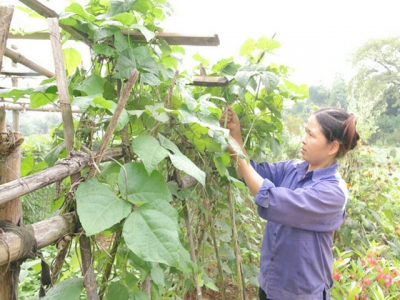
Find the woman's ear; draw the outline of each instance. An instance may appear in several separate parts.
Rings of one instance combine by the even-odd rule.
[[[336,140],[332,142],[331,141],[329,153],[331,155],[335,155],[336,157],[337,151],[338,153],[340,147],[340,143]]]

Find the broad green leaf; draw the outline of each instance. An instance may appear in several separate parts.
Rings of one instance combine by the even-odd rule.
[[[30,152],[24,159],[22,159],[21,163],[20,174],[22,177],[26,176],[33,170],[34,164],[34,159]]]
[[[127,41],[127,37],[123,35],[120,31],[118,31],[114,33],[114,46],[116,50],[117,53],[120,53],[125,50],[130,49],[130,47]]]
[[[112,162],[107,164],[106,165],[105,167],[101,169],[102,173],[101,174],[102,176],[110,187],[114,187],[118,182],[118,178],[121,167],[118,163]]]
[[[121,13],[128,12],[131,10],[136,1],[132,0],[126,0],[124,1],[110,1],[110,10],[113,16]]]
[[[163,159],[168,156],[169,152],[159,144],[159,142],[153,137],[149,135],[139,136],[133,140],[132,146],[133,150],[140,158],[143,162],[146,169],[149,174],[153,173],[152,172]]]
[[[101,76],[94,74],[86,78],[81,82],[73,87],[74,89],[85,92],[88,95],[99,95],[103,94],[104,90],[104,80]]]
[[[120,74],[118,74],[119,78],[121,78],[128,79],[133,71],[134,70],[136,69],[136,62],[135,57],[132,50],[131,49],[127,49],[123,51],[121,51],[119,56],[117,62],[115,66],[116,71]]]
[[[158,65],[155,60],[151,57],[148,57],[140,59],[140,60],[135,56],[137,60],[137,62],[140,68],[153,74],[157,77],[159,72]]]
[[[116,30],[104,27],[98,27],[98,28],[94,30],[94,38],[93,36],[94,42],[97,42],[107,37],[109,37],[113,35],[115,31]]]
[[[279,82],[279,79],[275,73],[265,71],[261,73],[261,80],[266,89],[268,93],[272,93],[273,91],[277,86]]]
[[[128,299],[129,297],[129,293],[127,289],[122,283],[118,282],[113,282],[108,286],[105,299],[107,300],[124,299]]]
[[[65,142],[63,142],[57,145],[46,154],[44,158],[44,161],[47,163],[48,167],[53,167],[56,162],[59,158],[60,153],[65,149]]]
[[[0,89],[0,96],[3,98],[14,98],[14,101],[16,101],[22,97],[27,94],[29,94],[34,90],[31,88],[27,88],[29,89]]]
[[[165,278],[164,271],[157,265],[153,267],[151,271],[151,278],[156,284],[161,286],[165,286]]]
[[[32,92],[30,95],[30,106],[33,108],[37,108],[53,102],[58,99],[58,95],[54,93],[33,92]]]
[[[131,205],[127,202],[117,197],[107,185],[100,183],[94,178],[80,184],[76,192],[77,210],[82,225],[88,236],[98,233],[113,226],[127,216],[131,211]]]
[[[135,58],[137,63],[143,70],[147,71],[156,75],[158,74],[158,67],[156,62],[151,55],[148,48],[143,46],[142,46],[134,48],[133,50],[133,54]]]
[[[224,66],[221,71],[221,75],[225,76],[228,80],[231,80],[236,74],[238,70],[237,69],[236,64],[235,66],[234,62],[230,62],[230,63]]]
[[[209,62],[209,61],[204,58],[197,52],[192,56],[193,59],[202,63],[204,67],[208,66]]]
[[[151,73],[142,73],[141,72],[140,77],[141,82],[152,86],[156,86],[160,84],[161,82],[157,76]]]
[[[83,287],[83,284],[82,279],[78,278],[70,278],[62,281],[56,284],[50,289],[48,291],[46,295],[43,299],[44,300],[78,300],[82,291]]]
[[[281,46],[279,42],[275,40],[267,38],[268,37],[261,37],[257,42],[256,47],[261,50],[264,51],[271,51],[280,47]]]
[[[146,110],[150,113],[153,118],[163,123],[164,123],[170,120],[169,119],[168,115],[165,113],[164,104],[165,103],[158,102],[160,103],[156,103],[153,105],[148,105],[146,106]]]
[[[283,77],[284,87],[285,87],[296,97],[299,99],[303,99],[307,97],[308,97],[309,94],[307,85],[303,85],[305,84],[299,86],[284,78]]]
[[[149,300],[148,294],[146,292],[140,291],[134,291],[131,296],[129,300]]]
[[[121,194],[124,198],[127,198],[131,202],[137,204],[141,204],[149,202],[157,202],[161,200],[169,202],[172,198],[164,179],[161,173],[157,171],[153,171],[149,176],[143,164],[133,163],[124,164],[124,169],[121,169],[118,180]],[[127,182],[126,179],[124,170],[127,172]]]
[[[205,173],[196,166],[188,157],[181,153],[178,147],[172,142],[160,134],[159,133],[159,138],[163,147],[171,151],[169,156],[173,165],[178,169],[197,179],[204,187],[205,183]]]
[[[119,14],[112,17],[112,20],[114,20],[118,21],[124,25],[128,27],[136,22],[136,18],[135,18],[134,14],[126,12]]]
[[[177,69],[178,67],[178,60],[175,58],[171,56],[167,56],[162,59],[162,63],[166,68],[170,68]]]
[[[249,83],[249,82],[252,77],[253,76],[258,74],[258,72],[257,71],[239,70],[234,77],[238,84],[242,87],[246,87]]]
[[[95,21],[95,17],[92,15],[88,14],[82,6],[78,3],[75,2],[70,4],[70,6],[65,8],[65,11],[68,12],[73,12],[84,19],[90,21],[90,22],[94,22]]]
[[[185,48],[184,48],[181,46],[171,45],[172,52],[175,53],[179,53],[185,55],[186,53]]]
[[[123,109],[120,115],[115,128],[115,129],[113,130],[118,131],[122,130],[129,121],[129,115],[125,109]],[[115,102],[111,101],[107,101],[110,105],[111,103],[111,108],[108,109],[113,113],[114,113],[117,107],[117,105]]]
[[[98,55],[104,55],[108,57],[115,55],[115,49],[105,44],[97,44],[93,46],[94,53]]]
[[[138,257],[146,261],[160,263],[164,263],[171,266],[179,266],[179,245],[180,243],[178,233],[177,219],[170,216],[164,213],[171,210],[175,211],[169,203],[164,201],[158,201],[157,205],[145,204],[131,214],[124,223],[123,230],[123,235],[128,248],[134,252]]]
[[[150,9],[154,9],[154,8],[153,4],[149,3],[151,2],[147,0],[137,0],[133,2],[135,3],[134,4],[132,8],[136,11],[139,12],[144,15],[148,14]],[[153,12],[154,11],[150,12],[153,13]]]
[[[162,53],[162,57],[166,57],[170,55],[172,53],[172,49],[171,48],[167,42],[165,40],[161,39],[159,42],[159,46]]]
[[[161,74],[162,79],[165,81],[174,77],[174,71],[170,69],[167,69],[165,65],[164,67],[164,64],[160,62],[160,63],[157,64],[158,69],[160,74]]]
[[[63,54],[65,62],[65,65],[68,76],[71,76],[79,66],[80,65],[82,61],[82,57],[80,53],[80,52],[73,48],[67,48],[63,49]]]
[[[107,100],[102,97],[94,97],[92,101],[92,104],[93,102],[94,106],[104,108],[110,110],[112,110],[114,105],[115,106],[117,105],[114,102]]]
[[[147,43],[155,37],[155,33],[149,30],[144,26],[139,24],[133,24],[131,27],[135,29],[138,29],[143,35],[146,39]]]
[[[271,138],[270,145],[270,147],[272,151],[275,155],[278,155],[280,153],[281,149],[279,142],[276,138]]]
[[[137,256],[135,253],[129,250],[128,249],[129,252],[127,257],[129,258],[129,263],[136,269],[140,271],[142,278],[147,278],[149,275],[153,266],[153,265],[151,262],[145,261]]]
[[[183,272],[187,273],[191,270],[194,270],[196,267],[190,257],[190,256],[189,252],[185,249],[181,243],[179,243],[179,267]]]
[[[93,99],[97,96],[84,96],[80,97],[75,97],[70,105],[79,107],[81,113],[85,112],[92,104],[93,103]]]
[[[244,44],[241,46],[240,50],[240,54],[241,56],[248,55],[255,49],[255,41],[252,39],[247,39]]]
[[[115,131],[119,131],[123,129],[129,122],[129,116],[126,110],[124,109],[123,109],[117,122],[115,129]]]

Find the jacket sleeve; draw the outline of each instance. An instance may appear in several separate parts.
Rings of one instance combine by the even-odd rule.
[[[270,163],[266,162],[260,163],[256,163],[256,162],[252,160],[250,161],[251,165],[258,174],[264,178],[265,178],[272,182],[275,186],[279,186],[283,179],[285,175],[286,170],[287,170],[289,165],[294,164],[295,164],[295,160],[284,161],[276,163]],[[293,168],[288,168],[291,169]]]
[[[337,230],[343,222],[345,217],[345,208],[348,193],[344,181],[340,180],[325,180],[317,182],[310,186],[293,190],[282,187],[276,187],[270,180],[265,179],[260,190],[254,199],[258,206],[258,212],[261,217],[267,220],[297,228],[308,230],[324,232]]]

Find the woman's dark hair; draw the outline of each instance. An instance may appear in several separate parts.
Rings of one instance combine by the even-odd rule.
[[[355,148],[360,138],[360,136],[356,128],[356,119],[354,114],[349,114],[344,110],[340,108],[322,108],[316,111],[314,115],[322,129],[322,132],[329,142],[338,141],[340,145],[339,150],[336,156],[338,158],[342,157],[349,151]]]

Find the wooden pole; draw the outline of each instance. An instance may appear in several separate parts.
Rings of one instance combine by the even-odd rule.
[[[140,73],[135,69],[131,74],[123,90],[119,97],[118,101],[117,106],[111,119],[103,138],[100,145],[98,152],[98,156],[95,161],[96,164],[99,164],[102,158],[102,155],[108,144],[111,138],[120,116],[126,103],[129,98],[130,92],[136,81]],[[96,169],[93,165],[90,171],[89,170],[88,178],[93,177],[96,173]]]
[[[69,154],[73,150],[74,138],[74,132],[72,112],[70,99],[66,77],[65,67],[58,24],[58,20],[54,18],[49,18],[48,20],[50,35],[51,43],[53,51],[53,55],[55,68],[56,79],[58,88],[59,100],[61,109],[64,132],[67,152]]]
[[[5,51],[4,55],[8,57],[14,61],[14,62],[19,63],[27,67],[41,75],[45,76],[49,78],[53,77],[56,75],[54,73],[46,69],[35,63],[19,53],[16,52],[10,49],[6,48]]]
[[[0,108],[0,185],[17,179],[19,178],[21,154],[20,146],[23,141],[21,134],[14,132],[6,126],[5,118],[6,116],[4,107],[2,105]],[[18,281],[20,266],[20,262],[14,262],[9,265],[0,266],[0,300],[18,300]],[[22,224],[22,209],[21,202],[19,197],[14,197],[6,203],[0,205],[0,220],[9,222],[18,226]]]
[[[19,111],[14,110],[13,112],[12,110],[13,122],[13,130],[16,132],[20,132],[20,124],[19,115]],[[12,86],[14,87],[18,87],[18,78],[14,76],[11,78],[12,82]],[[13,61],[12,63],[12,67],[17,67],[17,63]],[[17,49],[17,46],[15,45],[10,46],[15,50]]]
[[[54,63],[59,96],[59,100],[61,109],[67,153],[69,153],[73,150],[74,142],[74,130],[71,105],[65,71],[65,67],[62,50],[58,21],[56,18],[48,18],[50,36],[53,52]],[[88,300],[98,300],[96,277],[94,273],[92,252],[91,249],[90,240],[83,232],[79,237],[80,247],[82,262],[81,266],[82,268],[83,280],[87,295]],[[71,177],[71,183],[77,182],[79,180],[80,174],[73,174]]]
[[[15,133],[6,127],[6,115],[4,106],[0,106],[0,184],[14,180],[19,177],[20,167],[20,146],[23,140],[20,134]],[[8,265],[0,266],[0,300],[18,300],[18,281],[20,266],[20,262],[14,262]],[[19,198],[15,198],[4,204],[0,205],[0,220],[7,221],[15,225],[21,225],[21,217],[22,215],[21,202]],[[13,13],[13,8],[9,6],[0,7],[0,68],[1,70],[3,57],[5,51],[7,39]]]
[[[65,236],[68,235],[72,235],[76,233],[76,221],[74,212],[66,215],[61,215],[26,226],[25,229],[32,231],[37,244],[37,250],[38,250],[55,243]],[[5,265],[16,260],[23,258],[20,254],[21,246],[23,242],[22,237],[11,231],[0,234],[0,266]]]
[[[13,7],[11,6],[0,6],[0,71],[2,67],[3,56],[5,52],[7,39],[8,39],[8,35],[12,18],[13,12]]]
[[[40,2],[36,0],[18,0],[39,14],[46,18],[52,18],[57,20],[59,16],[56,12],[44,5]],[[69,33],[74,37],[84,42],[88,45],[90,45],[87,34],[82,32],[78,30],[72,26],[61,24],[59,26]]]

